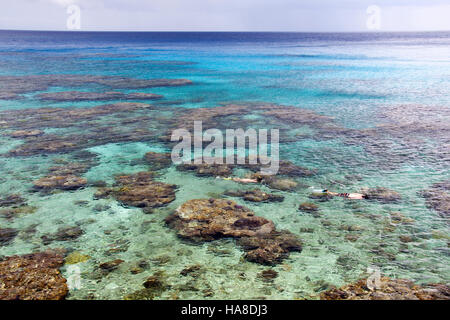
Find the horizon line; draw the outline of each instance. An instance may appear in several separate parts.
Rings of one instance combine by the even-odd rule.
[[[450,30],[418,30],[414,31],[410,30],[370,30],[348,31],[241,31],[243,30],[237,31],[217,31],[213,30],[203,31],[181,30],[167,30],[163,31],[149,30],[75,30],[35,29],[0,29],[0,32],[8,31],[21,32],[56,32],[79,33],[87,33],[92,32],[103,33],[145,33],[330,33],[328,34],[337,33],[374,33],[372,34],[381,33],[420,33],[443,32],[450,32]]]

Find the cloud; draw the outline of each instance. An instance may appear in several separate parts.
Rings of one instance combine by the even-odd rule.
[[[66,7],[72,4],[77,4],[78,0],[50,0],[50,2],[51,2],[58,5],[65,7]]]
[[[179,31],[352,31],[366,31],[367,7],[376,3],[382,10],[382,30],[388,31],[397,30],[415,31],[420,30],[450,30],[450,7],[447,0],[275,0],[16,0],[12,1],[0,1],[0,29],[38,29],[65,30],[67,15],[65,8],[71,4],[78,4],[82,10],[82,30]]]

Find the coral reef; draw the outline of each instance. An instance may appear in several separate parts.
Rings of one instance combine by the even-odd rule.
[[[290,161],[286,160],[280,160],[278,163],[278,170],[276,174],[281,176],[294,177],[308,177],[316,174],[318,170],[313,170],[296,165]],[[265,163],[270,162],[270,159],[264,159],[258,156],[258,157],[249,158],[249,162],[252,161],[256,161],[256,165],[251,164],[239,165],[249,169],[255,172],[259,171],[263,168],[268,168],[268,165],[261,165],[261,163]]]
[[[274,264],[278,263],[283,259],[289,256],[289,251],[301,251],[301,243],[294,235],[286,231],[277,232],[272,221],[256,216],[248,208],[238,205],[233,201],[221,199],[199,199],[197,200],[190,200],[179,207],[176,212],[166,218],[166,222],[168,226],[176,230],[180,237],[189,239],[195,241],[209,241],[226,237],[230,237],[238,239],[238,243],[243,247],[246,252],[245,257],[247,260],[263,264]]]
[[[35,137],[43,135],[45,133],[44,131],[35,129],[36,130],[19,130],[11,132],[8,135],[13,138],[22,138]]]
[[[167,168],[171,166],[172,164],[171,154],[169,153],[163,153],[149,152],[145,154],[144,158],[145,162],[149,165],[150,169],[155,171]]]
[[[8,195],[2,198],[0,198],[0,207],[11,207],[16,208],[20,206],[22,206],[26,204],[26,200],[19,195],[17,194],[10,194],[12,195]]]
[[[274,279],[278,277],[278,272],[274,270],[270,269],[262,271],[258,274],[258,278],[262,279],[263,281],[270,282]]]
[[[34,213],[37,209],[36,207],[26,205],[22,205],[24,206],[8,208],[0,210],[0,216],[5,217],[3,218],[11,220],[22,214],[30,214]]]
[[[363,189],[362,192],[366,199],[371,200],[376,200],[385,203],[396,202],[402,199],[401,195],[397,192],[383,187],[375,187],[377,188],[373,188]]]
[[[44,91],[51,87],[78,87],[85,86],[90,84],[103,86],[115,89],[138,89],[158,87],[168,87],[189,85],[193,83],[189,80],[183,79],[141,79],[111,76],[76,75],[53,74],[55,75],[39,75],[17,76],[0,76],[0,87],[2,90],[0,93],[26,93],[38,91]]]
[[[0,100],[17,100],[22,98],[23,97],[14,93],[2,92],[0,92]]]
[[[18,232],[16,229],[10,228],[0,228],[0,247],[3,246],[9,245],[11,241],[17,236]]]
[[[298,182],[295,181],[291,179],[268,175],[263,175],[259,173],[256,173],[251,176],[254,179],[260,179],[262,183],[266,185],[270,188],[275,190],[286,191],[293,191],[299,186]]]
[[[178,171],[190,171],[195,172],[197,176],[204,177],[218,177],[216,176],[224,177],[228,177],[233,174],[233,170],[235,166],[230,164],[226,164],[224,160],[220,158],[211,158],[211,164],[204,162],[197,164],[195,159],[192,163],[181,164],[176,167]]]
[[[392,279],[385,277],[380,279],[379,287],[378,287],[371,291],[367,286],[367,279],[364,279],[352,284],[347,285],[340,288],[333,288],[320,294],[320,298],[324,300],[450,300],[450,288],[448,285],[440,284],[431,284],[424,286],[420,286],[413,283],[412,281],[400,279]]]
[[[299,207],[299,210],[306,212],[317,212],[319,208],[316,204],[309,202],[303,202],[305,203],[301,203]]]
[[[61,176],[59,175],[50,176],[44,177],[33,182],[33,186],[37,189],[43,189],[47,190],[51,189],[74,190],[81,188],[87,185],[87,179],[80,177],[72,175]]]
[[[74,264],[81,263],[87,261],[92,258],[88,255],[85,255],[77,251],[74,251],[66,256],[65,260],[65,264],[69,265]]]
[[[83,174],[88,171],[91,166],[95,165],[95,162],[91,159],[87,159],[87,161],[82,162],[70,162],[63,160],[59,161],[61,165],[50,167],[48,175],[44,177],[37,180],[33,181],[33,185],[36,190],[49,191],[56,189],[65,190],[74,190],[82,188],[86,186],[88,182],[86,178],[80,177]]]
[[[135,174],[119,176],[116,177],[116,185],[112,188],[102,188],[96,194],[96,198],[103,198],[112,195],[120,202],[125,205],[142,208],[145,211],[149,213],[154,208],[161,207],[166,205],[175,200],[176,185],[171,185],[156,181],[153,180],[154,174],[151,172],[140,172]]]
[[[400,212],[390,212],[389,214],[391,223],[395,225],[398,224],[410,224],[414,222],[414,220],[410,218],[406,217]]]
[[[40,236],[42,240],[45,245],[46,245],[54,241],[72,241],[77,239],[81,236],[82,236],[84,232],[83,231],[80,227],[76,226],[74,227],[69,227],[59,228],[57,232],[53,234]]]
[[[15,130],[15,138],[24,139],[23,143],[8,152],[6,156],[30,156],[40,154],[65,153],[82,150],[89,147],[105,144],[111,142],[118,142],[152,140],[156,139],[154,132],[145,128],[156,126],[164,127],[164,120],[156,117],[150,118],[148,114],[143,114],[143,110],[155,109],[148,104],[124,102],[115,104],[103,105],[90,108],[50,108],[10,110],[0,112],[0,116],[4,121],[6,127]],[[59,134],[40,133],[41,128],[65,128],[64,132]]]
[[[106,262],[99,265],[99,268],[107,272],[110,272],[118,268],[124,261],[125,260],[117,259],[115,260]]]
[[[268,234],[275,230],[274,224],[270,220],[255,216],[253,212],[245,207],[237,205],[234,201],[219,199],[201,199],[199,200],[191,200],[185,203],[178,208],[175,213],[166,218],[168,225],[176,230],[179,236],[196,241],[208,241],[224,237],[231,237],[254,236],[259,233]]]
[[[241,245],[246,252],[245,257],[248,261],[255,262],[261,264],[274,265],[282,262],[282,260],[288,258],[291,251],[301,252],[302,248],[302,244],[295,235],[287,231],[274,231],[265,235],[259,234],[253,237],[242,237],[238,239],[238,244]]]
[[[125,296],[123,300],[152,300],[156,297],[161,295],[165,291],[171,287],[166,284],[164,280],[161,272],[157,272],[146,279],[147,280],[143,283],[144,289],[141,289],[134,292]]]
[[[421,192],[420,195],[426,199],[426,203],[427,207],[434,210],[438,212],[441,217],[450,221],[450,180],[445,181],[433,184],[430,189]]]
[[[254,202],[280,202],[284,201],[284,196],[280,195],[267,193],[262,191],[263,190],[256,189],[252,190],[230,190],[225,192],[224,195],[232,197],[238,197],[242,198],[247,201]]]
[[[19,256],[15,256],[7,257],[0,262],[0,300],[61,300],[65,298],[68,293],[68,289],[65,278],[61,274],[58,268],[63,265],[64,259],[62,252],[52,251],[36,253]]]
[[[156,94],[148,93],[126,93],[110,91],[106,92],[94,92],[72,91],[66,92],[57,92],[37,94],[38,99],[46,101],[62,102],[77,101],[96,101],[119,100],[149,100],[160,99],[164,97]]]
[[[199,271],[202,270],[202,266],[200,265],[192,265],[188,267],[187,267],[180,272],[180,275],[184,276],[188,276],[189,275],[194,276],[198,275]]]

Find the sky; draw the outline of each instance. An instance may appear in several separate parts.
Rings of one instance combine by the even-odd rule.
[[[425,31],[450,30],[450,0],[0,0],[0,29],[39,30],[66,30],[80,27],[80,31],[266,31],[343,32],[376,30],[385,31]],[[374,5],[379,9],[368,13],[367,8]],[[75,11],[67,11],[70,5],[76,5]]]

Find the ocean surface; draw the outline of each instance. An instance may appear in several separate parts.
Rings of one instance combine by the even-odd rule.
[[[430,33],[157,33],[36,32],[0,31],[0,200],[9,195],[20,195],[26,202],[13,215],[7,203],[0,210],[0,227],[18,230],[15,238],[0,244],[0,257],[61,248],[90,257],[78,263],[64,265],[61,270],[66,278],[79,275],[80,283],[72,283],[68,299],[121,299],[143,288],[142,284],[149,276],[157,274],[168,285],[154,299],[316,299],[323,290],[353,282],[368,276],[368,268],[379,268],[383,276],[409,279],[421,284],[450,282],[448,192],[435,187],[450,180],[450,32]],[[313,175],[294,177],[300,187],[290,191],[273,190],[266,186],[245,185],[179,170],[173,165],[158,171],[158,181],[177,185],[176,200],[147,214],[139,208],[124,205],[114,198],[96,199],[100,181],[111,186],[117,174],[129,174],[148,170],[148,166],[142,159],[147,152],[170,152],[170,146],[163,141],[164,123],[194,109],[231,105],[248,105],[248,111],[234,119],[225,116],[220,124],[226,129],[228,121],[252,125],[258,116],[251,107],[261,104],[288,106],[311,111],[333,121],[330,128],[315,124],[281,123],[269,118],[259,123],[262,128],[283,125],[291,137],[281,141],[280,158],[314,171]],[[237,198],[229,198],[274,222],[278,230],[289,230],[303,241],[303,252],[291,252],[288,258],[271,267],[243,260],[243,250],[231,239],[194,243],[181,239],[165,223],[164,218],[187,200],[220,197],[228,189],[256,189],[284,196],[284,202],[256,203]],[[151,127],[151,135],[136,136],[136,121],[125,122],[126,113],[90,119],[85,127],[68,113],[61,112],[54,124],[47,108],[77,110],[125,102],[148,103],[157,109],[138,113]],[[87,179],[88,185],[75,190],[36,190],[33,182],[50,174],[52,166],[76,162],[89,161],[88,169],[76,175]],[[352,192],[380,186],[396,192],[402,197],[395,201],[352,201],[337,197],[325,202],[309,198],[314,190],[328,189],[338,192]],[[60,101],[42,99],[40,94],[52,94],[64,91],[142,93],[163,95],[160,99],[129,100],[126,96],[115,99],[70,98]],[[193,82],[188,85],[151,87],[132,81],[136,79],[186,79]],[[50,143],[63,137],[85,145],[53,150],[35,148],[38,143]],[[60,229],[75,226],[82,230],[82,236],[69,238],[53,236]],[[98,265],[117,259],[124,261],[116,270],[100,273]],[[314,202],[320,210],[312,214],[298,209],[303,202]],[[33,136],[13,137],[10,132],[30,129],[43,131]],[[268,281],[259,275],[270,268],[279,273],[275,279]],[[199,266],[195,276],[179,274],[191,266]],[[131,79],[118,84],[107,82],[116,77]],[[423,192],[437,190],[437,196],[428,199]],[[119,139],[104,128],[122,132]],[[244,176],[249,172],[238,170],[233,174]]]

